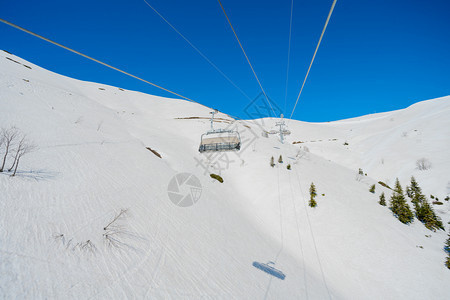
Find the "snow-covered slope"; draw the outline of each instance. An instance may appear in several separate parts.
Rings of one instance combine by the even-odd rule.
[[[374,178],[393,183],[396,177],[406,183],[413,174],[424,185],[426,192],[441,195],[450,194],[450,160],[448,155],[450,147],[450,117],[450,96],[440,98],[417,103],[403,110],[377,114],[335,122],[318,124],[304,124],[298,128],[294,137],[302,141],[312,152],[353,169],[361,168]],[[423,158],[431,162],[431,168],[425,172],[417,169],[416,162]]]
[[[369,186],[379,180],[392,182],[398,176],[405,185],[411,175],[415,175],[425,191],[444,199],[450,178],[449,137],[450,97],[419,103],[405,110],[322,124],[289,121],[292,133],[285,144],[280,144],[275,136],[262,137],[262,131],[270,129],[277,120],[236,121],[224,114],[218,114],[217,127],[232,126],[240,131],[244,146],[239,152],[210,156],[198,152],[199,136],[209,128],[209,108],[181,100],[162,98],[95,83],[83,82],[52,73],[11,54],[0,52],[0,128],[16,126],[38,145],[37,150],[24,157],[16,177],[0,172],[0,298],[58,298],[245,299],[448,299],[450,274],[443,264],[445,232],[430,232],[418,220],[408,226],[395,219],[387,208],[378,205],[378,195],[383,191],[389,195],[390,191],[378,185],[375,195],[368,192]],[[177,173],[191,173],[201,181],[201,198],[191,207],[178,207],[169,200],[168,184]],[[275,267],[286,275],[283,281],[252,266],[256,262],[275,261]],[[314,209],[307,206],[311,181],[318,189],[318,207]],[[105,238],[105,227],[122,209],[128,212],[111,226],[114,240]],[[415,161],[422,157],[429,158],[433,167],[426,171],[415,170]],[[438,210],[446,225],[449,220],[449,206],[447,202]],[[270,168],[270,156],[283,156],[285,162]],[[369,175],[358,182],[354,179],[359,167]],[[224,184],[210,178],[209,173],[221,173]],[[156,150],[162,158],[153,154],[146,147]],[[285,169],[289,162],[293,170]],[[306,145],[310,152],[302,151]]]

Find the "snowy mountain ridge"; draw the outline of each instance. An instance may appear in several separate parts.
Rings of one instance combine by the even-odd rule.
[[[9,53],[0,51],[0,128],[17,126],[39,149],[23,157],[16,178],[0,172],[0,298],[35,298],[244,299],[449,299],[450,271],[444,266],[446,231],[429,231],[417,219],[410,225],[401,224],[387,208],[378,204],[378,196],[384,191],[388,199],[392,192],[376,183],[380,180],[392,186],[396,177],[405,186],[414,175],[427,196],[433,194],[445,204],[433,206],[448,230],[450,203],[443,200],[450,192],[450,118],[450,96],[417,103],[406,109],[328,123],[288,122],[291,133],[283,145],[274,134],[266,138],[260,134],[273,128],[278,119],[234,120],[220,112],[215,126],[221,128],[229,126],[240,131],[243,144],[240,152],[215,155],[199,154],[200,135],[209,129],[209,109],[198,104],[139,93],[101,84],[79,81],[50,72]],[[174,205],[168,194],[172,180],[180,173],[193,174],[200,182],[200,197],[194,205],[185,208]],[[286,277],[281,280],[254,267],[252,263],[273,261]],[[316,185],[318,207],[308,207],[309,187],[312,182]],[[423,158],[428,159],[432,166],[427,170],[417,170],[416,161]],[[210,173],[221,174],[223,184],[211,178]],[[359,167],[368,175],[356,179]],[[376,184],[376,194],[369,193],[371,184]],[[269,164],[272,155],[276,163],[273,169]],[[283,164],[276,161],[282,154]]]

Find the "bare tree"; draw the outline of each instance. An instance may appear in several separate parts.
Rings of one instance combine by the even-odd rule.
[[[99,122],[97,127],[97,131],[99,131],[103,123],[103,120]]]
[[[128,209],[121,209],[119,213],[117,213],[111,221],[103,228],[105,232],[104,231],[103,235],[108,246],[112,246],[116,248],[121,248],[124,246],[128,246],[126,242],[126,238],[131,234],[125,229],[125,225],[120,223],[127,217]]]
[[[15,153],[13,163],[9,169],[8,170],[9,173],[14,167],[16,163],[20,153],[24,147],[26,143],[26,139],[25,135],[23,135],[18,144],[16,148],[11,150],[12,153],[15,149]]]
[[[10,169],[7,170],[10,171],[14,168],[14,173],[10,176],[15,176],[20,160],[24,155],[29,153],[33,151],[37,147],[27,140],[26,136],[23,136],[18,145],[16,149],[16,152],[13,164]]]
[[[14,167],[16,163],[18,156],[19,153],[23,147],[23,145],[25,141],[25,136],[23,136],[19,142],[19,143],[16,149],[16,154],[15,152],[13,163],[9,169],[8,170],[9,173]],[[11,152],[15,150],[13,149],[12,149]]]
[[[3,131],[4,130],[0,131],[0,152],[4,143],[4,140]]]
[[[117,225],[117,223],[116,223],[121,217],[125,217],[128,211],[128,209],[121,209],[119,213],[103,228],[106,231],[111,230],[111,229],[116,227]]]
[[[427,159],[425,158],[421,158],[416,161],[416,165],[417,169],[422,170],[427,170],[431,168],[432,166],[431,162]]]
[[[0,141],[1,139],[5,145],[5,153],[4,155],[2,164],[0,168],[0,172],[3,172],[4,168],[10,149],[14,143],[15,139],[18,137],[19,131],[16,127],[12,127],[8,129],[2,129]]]

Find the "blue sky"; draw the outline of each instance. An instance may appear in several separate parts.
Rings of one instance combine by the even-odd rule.
[[[216,1],[146,0],[155,8],[200,50],[247,95],[245,96],[231,84],[193,49],[141,0],[50,1],[3,1],[0,17],[98,59],[207,105],[241,118],[248,118],[246,108],[261,91]],[[329,121],[403,108],[418,101],[450,95],[450,2],[446,0],[421,1],[391,0],[366,1],[362,0],[338,0],[337,4],[312,68],[293,118],[313,122]],[[286,115],[290,114],[333,0],[294,0],[293,20],[288,89],[286,101],[285,96],[290,12],[291,0],[267,1],[221,0],[267,94]],[[152,94],[171,97],[171,95],[47,43],[1,23],[0,28],[1,48],[52,71],[79,79],[103,83]]]

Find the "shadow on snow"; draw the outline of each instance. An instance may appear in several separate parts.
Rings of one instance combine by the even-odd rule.
[[[262,263],[255,261],[252,265],[257,268],[269,274],[282,280],[284,280],[286,276],[285,275],[283,272],[277,269],[273,266],[274,264],[274,263],[270,261],[266,264],[267,263]]]
[[[50,180],[56,178],[59,173],[50,171],[42,170],[34,170],[24,171],[18,170],[15,175],[15,177],[18,177],[28,179],[33,179],[37,181],[48,180]],[[0,173],[1,174],[6,176],[10,176],[14,173],[5,171]]]

